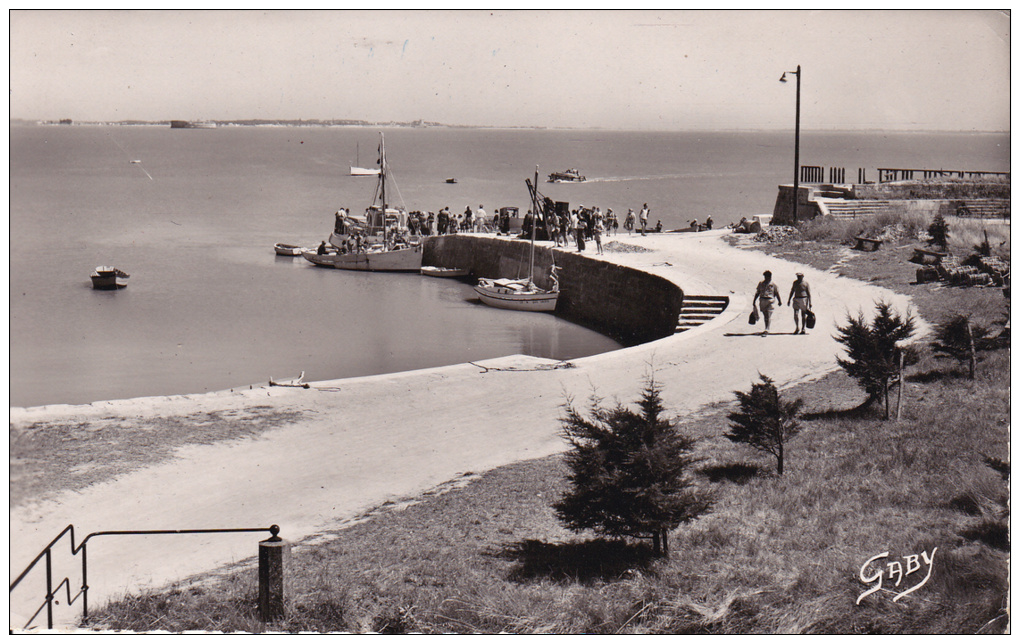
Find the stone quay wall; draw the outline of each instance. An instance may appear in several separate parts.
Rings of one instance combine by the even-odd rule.
[[[569,252],[535,245],[535,283],[542,288],[551,288],[550,272],[553,259],[559,268],[560,294],[554,314],[608,335],[627,345],[641,343],[675,334],[684,296],[683,291],[672,282],[653,274]],[[503,239],[465,234],[426,238],[423,249],[423,265],[467,269],[476,277],[495,278],[527,278],[530,256],[530,242],[522,239]]]

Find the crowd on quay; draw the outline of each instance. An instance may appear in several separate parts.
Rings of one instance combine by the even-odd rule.
[[[587,251],[589,243],[594,243],[594,251],[599,254],[603,253],[602,237],[617,235],[621,228],[630,235],[663,232],[662,220],[657,220],[654,227],[650,226],[651,211],[646,202],[637,212],[632,208],[620,216],[610,207],[604,211],[599,207],[582,205],[572,209],[565,207],[553,209],[550,201],[546,201],[546,212],[539,216],[535,229],[538,240],[551,240],[557,248],[574,248],[579,252]],[[490,214],[481,204],[475,210],[469,205],[460,213],[453,213],[447,206],[437,212],[398,212],[398,219],[388,219],[388,240],[394,243],[413,242],[417,237],[471,233],[492,233],[509,236],[518,231],[521,238],[530,238],[535,215],[528,209],[518,223],[520,213],[517,207],[503,207]],[[364,242],[360,239],[369,229],[371,210],[367,210],[364,219],[352,217],[348,209],[341,209],[336,212],[335,234],[350,236],[350,250],[361,250]],[[712,229],[710,217],[706,225],[693,225],[699,229]]]

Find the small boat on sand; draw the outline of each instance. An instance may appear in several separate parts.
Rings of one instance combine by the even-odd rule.
[[[270,376],[269,386],[286,387],[296,387],[306,389],[310,389],[310,384],[304,381],[305,374],[303,370],[298,377],[294,378],[275,380]]]
[[[457,183],[457,179],[455,178],[449,178],[444,181],[448,184],[455,184]]]
[[[273,246],[277,255],[294,257],[302,255],[303,248],[299,246],[285,243],[277,243]]]
[[[468,276],[470,272],[466,269],[449,268],[430,266],[423,266],[420,270],[421,275],[431,276],[432,277],[451,278],[464,277]]]
[[[121,282],[120,279],[126,279],[130,277],[128,274],[112,266],[101,266],[96,268],[90,276],[94,289],[107,290],[123,289],[127,286],[127,282]]]

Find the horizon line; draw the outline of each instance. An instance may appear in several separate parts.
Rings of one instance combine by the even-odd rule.
[[[377,122],[354,120],[343,120],[351,123],[331,123],[336,120],[314,118],[308,119],[250,117],[246,118],[183,120],[195,123],[205,122],[229,125],[255,127],[261,125],[324,127],[370,127],[449,128],[528,130],[630,132],[789,132],[787,128],[763,128],[759,127],[735,128],[639,128],[594,126],[590,127],[527,125],[464,124],[434,122],[426,122],[422,120]],[[801,132],[869,132],[1011,134],[1009,129],[893,128],[885,127],[802,127]],[[173,119],[75,120],[71,118],[63,118],[70,121],[70,125],[165,125]],[[9,124],[22,123],[32,125],[61,125],[61,119],[29,119],[21,117],[10,117]],[[260,124],[239,123],[248,121],[265,122]]]

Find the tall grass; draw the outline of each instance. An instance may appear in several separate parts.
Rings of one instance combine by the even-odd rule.
[[[839,219],[829,216],[821,216],[809,221],[800,223],[797,227],[801,240],[816,242],[834,241],[843,244],[854,244],[856,236],[887,239],[893,242],[915,242],[927,239],[927,229],[934,217],[929,213],[918,211],[901,213],[884,212],[855,219]],[[952,253],[967,255],[974,251],[975,246],[984,242],[986,232],[993,254],[1008,260],[1010,253],[1010,224],[992,220],[946,217],[949,227],[949,248]]]
[[[992,254],[1008,260],[1010,256],[1010,236],[1011,224],[998,221],[985,221],[978,219],[947,217],[949,228],[948,244],[951,252],[955,254],[967,255],[975,251],[975,246],[984,242],[986,234]]]
[[[885,212],[853,219],[838,219],[831,216],[821,216],[798,225],[801,239],[809,241],[835,241],[845,244],[854,244],[857,236],[897,240],[915,240],[925,232],[931,221],[930,214],[918,211],[903,212]]]

